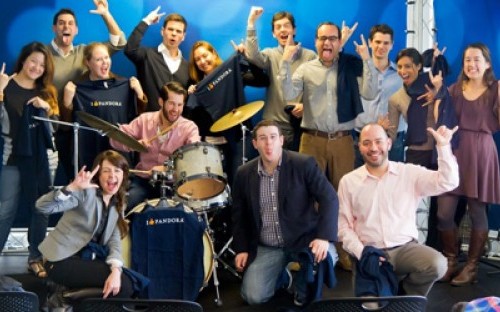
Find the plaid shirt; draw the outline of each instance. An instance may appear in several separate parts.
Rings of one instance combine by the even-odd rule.
[[[260,234],[260,243],[266,246],[279,247],[283,247],[284,245],[283,236],[279,222],[278,207],[279,172],[280,171],[281,159],[280,159],[279,164],[273,172],[272,174],[268,174],[265,170],[261,161],[258,164],[258,171],[260,179],[260,204],[261,210],[260,210],[262,221],[262,228]]]

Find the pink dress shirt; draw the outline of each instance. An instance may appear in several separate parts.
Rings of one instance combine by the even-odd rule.
[[[176,122],[177,126],[175,128],[151,142],[148,152],[140,152],[140,160],[134,169],[148,171],[155,166],[164,164],[165,160],[176,150],[184,145],[200,141],[199,131],[195,123],[190,120],[186,119],[181,116]],[[119,125],[121,130],[138,140],[151,138],[164,128],[160,124],[160,111],[143,113],[128,124]],[[122,151],[132,151],[129,147],[115,140],[110,139],[110,143],[113,148]],[[149,178],[149,176],[142,174],[136,174],[142,177]]]
[[[381,178],[371,175],[364,166],[357,169],[347,174],[340,180],[338,192],[340,209],[339,214],[339,237],[343,244],[343,248],[360,259],[364,246],[368,245],[383,249],[402,245],[412,240],[418,240],[418,232],[416,224],[416,212],[420,200],[424,197],[437,195],[452,190],[459,185],[458,165],[449,145],[442,147],[437,146],[438,156],[438,171],[429,170],[421,166],[390,161],[388,170]]]

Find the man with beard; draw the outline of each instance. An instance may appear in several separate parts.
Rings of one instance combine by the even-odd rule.
[[[187,22],[184,17],[177,13],[173,13],[166,16],[161,29],[162,41],[156,48],[141,46],[141,42],[145,33],[151,25],[158,23],[165,13],[159,13],[160,5],[155,10],[151,11],[135,28],[129,37],[124,52],[128,59],[133,62],[136,68],[138,78],[149,100],[146,111],[156,111],[158,107],[156,100],[159,96],[160,90],[164,84],[170,81],[179,81],[184,88],[188,87],[189,74],[188,71],[188,63],[183,57],[179,45],[184,41],[187,27]]]
[[[457,187],[459,182],[458,164],[452,153],[450,141],[458,126],[451,130],[442,125],[437,130],[426,128],[434,137],[438,154],[438,171],[430,170],[420,166],[389,161],[388,155],[392,142],[382,127],[372,123],[364,127],[360,133],[359,150],[366,164],[347,174],[341,179],[338,192],[340,208],[339,219],[339,237],[343,242],[343,248],[359,261],[370,251],[375,249],[382,256],[378,259],[380,265],[387,260],[393,267],[395,275],[402,278],[403,291],[409,295],[426,296],[434,283],[445,274],[447,267],[447,260],[442,254],[432,248],[418,243],[418,230],[416,226],[416,210],[422,197],[432,196],[447,192]],[[356,271],[368,269],[356,266]]]
[[[160,190],[149,183],[152,172],[157,171],[164,172],[164,161],[179,148],[185,145],[200,141],[199,131],[195,123],[181,116],[187,97],[187,92],[180,83],[173,81],[164,85],[160,91],[160,96],[158,100],[159,110],[155,112],[144,112],[128,124],[123,124],[119,126],[120,129],[137,140],[147,148],[148,152],[141,152],[139,156],[139,161],[135,168],[137,170],[145,173],[137,173],[131,180],[128,202],[128,209],[132,208],[146,199],[160,198]],[[132,151],[129,147],[115,140],[110,139],[110,143],[112,147],[118,150],[126,152]]]
[[[85,44],[73,45],[73,41],[79,30],[77,20],[74,12],[68,8],[62,8],[54,15],[52,29],[54,33],[55,37],[48,45],[53,57],[55,67],[53,82],[58,92],[58,102],[62,120],[72,122],[71,112],[63,106],[63,102],[64,88],[68,81],[76,81],[83,73],[86,69],[84,62],[84,52]],[[107,0],[93,0],[97,8],[89,12],[101,16],[109,32],[109,40],[106,44],[111,55],[124,47],[126,43],[126,39],[124,34],[110,12]],[[67,181],[56,181],[65,185],[74,176],[72,160],[73,160],[71,149],[72,143],[72,133],[69,127],[61,126],[58,130],[55,135],[56,146],[59,152],[60,165]]]
[[[354,127],[355,119],[363,110],[360,96],[366,99],[374,99],[378,86],[377,72],[369,53],[368,48],[363,36],[361,36],[362,43],[358,45],[355,41],[356,50],[362,60],[355,56],[340,52],[341,44],[341,32],[338,26],[331,22],[323,22],[317,28],[315,42],[318,58],[300,65],[292,76],[291,69],[291,62],[300,45],[295,44],[291,35],[288,37],[279,71],[279,79],[282,85],[283,96],[287,100],[291,100],[303,92],[303,117],[301,125],[303,131],[299,152],[313,156],[317,161],[322,172],[326,173],[329,180],[337,190],[340,177],[354,169],[354,149],[351,131]],[[348,271],[352,268],[347,254],[339,253],[341,266]]]

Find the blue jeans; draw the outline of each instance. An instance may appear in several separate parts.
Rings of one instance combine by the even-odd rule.
[[[0,247],[3,249],[8,238],[9,233],[15,218],[18,206],[20,191],[20,174],[18,168],[14,166],[4,166],[0,174]]]
[[[391,148],[389,152],[389,160],[399,162],[405,162],[404,144],[406,132],[400,130],[397,134],[396,139],[392,143]],[[358,146],[359,138],[359,132],[353,129],[352,134],[354,143],[355,157],[355,169],[363,165],[364,161],[359,151],[359,144]]]
[[[289,262],[298,260],[298,253],[287,252],[282,248],[259,246],[257,250],[257,255],[255,259],[249,266],[244,275],[241,290],[241,296],[248,304],[253,305],[266,302],[272,298],[276,290],[282,286],[277,283],[283,271]],[[307,285],[304,277],[299,270],[295,278],[295,291],[300,299],[305,299],[307,294]],[[336,250],[333,243],[329,243],[329,254],[332,258],[334,266],[338,258]]]
[[[3,248],[6,242],[17,213],[19,205],[19,199],[21,188],[20,174],[19,169],[15,166],[4,166],[0,175],[0,246]],[[38,249],[38,245],[45,239],[48,224],[49,216],[41,213],[35,208],[35,202],[30,202],[31,200],[23,201],[24,204],[29,205],[29,209],[28,242],[29,244],[28,248],[29,252],[28,261],[38,261],[42,260],[42,255]]]

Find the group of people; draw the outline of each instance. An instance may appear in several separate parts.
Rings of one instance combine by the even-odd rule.
[[[102,286],[104,296],[130,296],[133,292],[132,280],[123,273],[120,238],[128,233],[124,213],[146,199],[159,197],[159,190],[148,183],[153,170],[164,171],[165,160],[182,146],[202,141],[221,142],[226,158],[225,171],[233,192],[231,210],[236,270],[244,272],[241,295],[250,305],[268,301],[278,288],[291,285],[288,264],[297,261],[301,267],[294,283],[294,303],[301,306],[311,300],[305,267],[323,265],[326,271],[338,262],[355,273],[355,294],[382,296],[366,285],[364,264],[373,259],[401,281],[402,289],[392,288],[393,292],[426,296],[438,279],[460,287],[477,281],[478,262],[487,238],[487,203],[500,204],[500,167],[492,133],[500,129],[500,89],[493,72],[490,52],[483,43],[471,44],[464,49],[459,80],[449,88],[443,82],[443,51],[434,46],[432,69],[424,74],[422,56],[415,48],[402,49],[393,63],[388,56],[393,46],[393,30],[386,24],[373,25],[367,40],[354,41],[357,57],[341,50],[357,28],[323,21],[315,31],[315,52],[295,41],[296,28],[294,16],[285,11],[275,13],[270,24],[278,46],[261,49],[255,26],[264,9],[252,6],[248,17],[246,41],[235,48],[235,55],[224,62],[210,43],[200,40],[193,45],[187,61],[179,48],[186,35],[187,21],[177,12],[165,16],[161,30],[162,42],[155,48],[140,45],[148,26],[160,22],[164,14],[156,7],[135,28],[127,39],[116,23],[105,0],[93,0],[97,8],[91,12],[102,17],[109,31],[110,42],[72,45],[78,29],[75,13],[67,8],[56,13],[53,23],[54,39],[47,45],[35,41],[24,46],[10,76],[4,63],[0,72],[0,97],[3,161],[0,176],[0,246],[4,246],[19,205],[30,207],[28,269],[39,277],[47,277],[70,288]],[[262,122],[254,126],[248,120],[245,124],[253,129],[250,141],[259,155],[242,165],[241,132],[236,126],[220,133],[212,133],[208,127],[226,113],[245,103],[244,85],[267,88]],[[73,163],[70,127],[46,121],[59,119],[69,122],[79,119],[75,113],[80,110],[119,125],[119,129],[139,142],[148,150],[135,155],[132,148],[115,139],[105,140],[85,133],[85,151],[77,165]],[[442,251],[417,243],[416,211],[421,198],[434,196],[433,204]],[[455,214],[459,197],[466,197],[472,227],[467,264],[459,271],[457,266],[458,244]],[[136,67],[138,77],[122,78],[111,72],[111,55],[121,49]],[[47,149],[57,149],[66,186],[52,190]],[[55,229],[46,237],[48,214],[64,212]],[[102,254],[95,261],[86,257],[98,247]],[[138,174],[129,178],[129,167],[135,165]],[[73,177],[74,165],[83,168]],[[71,269],[77,266],[86,267],[83,271]]]

